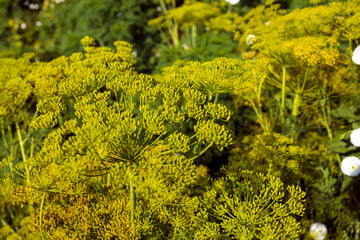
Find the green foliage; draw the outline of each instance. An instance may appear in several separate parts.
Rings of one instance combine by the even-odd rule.
[[[0,237],[6,239],[116,239],[313,239],[309,229],[311,223],[320,222],[327,226],[328,239],[355,239],[359,234],[359,176],[349,177],[342,173],[342,159],[348,156],[359,156],[358,148],[349,143],[350,133],[360,127],[359,108],[358,67],[351,61],[354,49],[359,40],[359,0],[335,1],[269,1],[248,11],[257,2],[242,1],[234,6],[224,1],[130,1],[68,1],[60,3],[48,0],[31,4],[39,4],[36,11],[22,1],[0,1],[9,12],[0,11],[0,16],[7,20],[0,24],[0,36],[11,50],[1,56],[15,55],[31,46],[36,53],[51,59],[58,54],[65,55],[44,63],[28,52],[17,59],[0,58]],[[153,76],[137,72],[151,72],[157,63],[157,75]],[[297,6],[302,9],[287,10]]]
[[[103,238],[119,237],[139,239],[142,235],[152,238],[193,234],[196,227],[193,223],[199,204],[195,198],[190,197],[190,190],[199,180],[193,160],[215,145],[221,150],[232,143],[232,135],[221,122],[230,120],[231,113],[223,104],[213,102],[212,94],[227,93],[257,84],[256,75],[246,73],[247,66],[257,66],[256,62],[242,63],[235,59],[219,59],[202,64],[192,62],[183,74],[171,79],[176,81],[169,81],[171,76],[164,74],[161,81],[156,81],[153,77],[135,72],[132,66],[133,59],[131,45],[125,42],[115,42],[116,52],[104,47],[94,47],[94,39],[86,37],[81,41],[84,46],[84,53],[74,53],[68,59],[61,57],[49,63],[35,63],[37,71],[31,72],[28,77],[35,87],[30,88],[37,99],[37,112],[29,127],[35,134],[38,129],[54,128],[42,143],[41,149],[35,154],[22,151],[22,161],[13,168],[15,172],[26,180],[26,184],[12,181],[12,175],[8,173],[4,174],[2,189],[3,196],[10,199],[13,204],[30,206],[36,208],[33,217],[35,221],[28,226],[35,235],[44,237]],[[224,78],[218,85],[214,79],[206,79],[206,69],[212,70],[213,78]],[[73,105],[74,115],[63,118],[69,104]],[[185,74],[189,77],[187,84],[181,84]],[[13,160],[5,158],[3,166],[5,167]],[[25,142],[19,136],[19,144],[22,149]],[[196,78],[195,74],[200,74],[201,78]],[[50,80],[51,85],[44,83]],[[188,123],[196,120],[196,124]]]

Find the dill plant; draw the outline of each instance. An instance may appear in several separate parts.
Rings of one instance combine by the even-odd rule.
[[[350,60],[357,40],[357,27],[353,24],[359,20],[356,12],[359,8],[359,2],[350,0],[344,2],[338,1],[327,4],[294,10],[287,13],[271,1],[252,10],[246,15],[235,20],[238,24],[235,39],[239,40],[240,48],[244,51],[242,55],[245,59],[262,59],[268,63],[266,72],[264,72],[259,86],[248,92],[239,94],[236,103],[245,107],[251,107],[257,116],[254,128],[256,133],[272,134],[276,132],[292,138],[305,152],[298,157],[301,171],[290,176],[281,171],[280,178],[287,183],[291,182],[303,185],[307,195],[307,206],[310,212],[307,217],[313,221],[335,224],[328,230],[329,237],[345,238],[354,237],[358,215],[351,212],[352,208],[358,205],[356,200],[350,201],[348,196],[355,196],[348,189],[354,190],[356,183],[352,182],[349,188],[344,187],[350,182],[341,172],[341,158],[356,149],[343,141],[348,139],[351,130],[358,127],[353,105],[358,104],[358,77],[356,67]],[[262,158],[263,154],[271,151],[273,146],[251,145],[250,151],[256,156],[249,162],[247,153],[242,153],[241,149],[234,149],[236,161],[246,163],[245,167],[254,167],[262,172],[266,171],[269,158]],[[250,34],[256,35],[256,44],[249,46],[246,42],[246,37]],[[248,136],[245,141],[252,143],[261,143],[257,136]],[[284,159],[279,148],[271,156],[275,156],[274,161]],[[253,146],[258,151],[253,151]]]
[[[192,198],[188,195],[189,187],[197,182],[196,169],[192,161],[212,146],[217,146],[220,150],[232,143],[232,136],[221,122],[229,121],[231,113],[226,107],[217,102],[218,95],[249,87],[257,82],[255,74],[248,75],[246,69],[250,66],[256,67],[256,62],[243,63],[237,60],[220,59],[200,64],[194,62],[185,67],[178,76],[166,72],[158,82],[153,77],[135,72],[132,66],[133,59],[131,45],[125,42],[115,42],[116,52],[104,47],[94,47],[95,40],[86,36],[81,42],[84,46],[84,53],[75,53],[67,58],[62,57],[42,66],[44,70],[34,73],[28,77],[34,80],[35,91],[38,97],[37,111],[39,115],[29,124],[33,130],[54,128],[43,142],[40,151],[29,160],[28,185],[19,185],[12,190],[11,201],[17,204],[30,204],[35,208],[32,216],[35,221],[28,227],[38,236],[44,238],[54,237],[97,238],[107,239],[113,237],[137,238],[144,236],[155,238],[170,236],[174,238],[191,234],[197,209],[196,198]],[[73,106],[75,111],[73,117],[63,118],[62,114],[68,106]],[[53,75],[52,82],[47,83],[47,74]],[[196,121],[195,125],[188,125],[188,121]]]
[[[115,42],[116,52],[104,47],[94,47],[95,40],[86,36],[81,42],[84,46],[84,53],[75,53],[67,58],[61,57],[48,63],[37,63],[36,71],[32,71],[25,77],[37,102],[37,111],[29,126],[33,135],[48,129],[47,137],[43,140],[40,150],[28,153],[31,158],[21,160],[16,166],[17,174],[27,180],[26,184],[14,180],[5,172],[1,180],[2,197],[9,203],[29,207],[15,230],[7,225],[1,229],[1,234],[34,238],[89,238],[110,239],[116,237],[123,239],[161,239],[170,238],[174,239],[211,238],[213,233],[208,231],[208,224],[216,226],[222,238],[239,236],[239,229],[230,228],[242,216],[236,216],[232,222],[224,219],[220,208],[225,207],[223,199],[233,195],[232,190],[219,198],[210,196],[207,192],[219,191],[215,180],[214,187],[193,195],[194,187],[210,183],[197,173],[193,160],[215,145],[220,151],[232,144],[232,136],[223,123],[230,120],[232,112],[219,102],[219,95],[250,89],[259,83],[257,73],[265,67],[263,62],[221,58],[202,63],[190,62],[181,67],[174,66],[166,69],[156,78],[136,72],[132,66],[133,59],[131,45],[125,42]],[[244,178],[220,180],[236,188],[236,181],[244,188],[238,190],[246,194],[257,177],[248,180]],[[283,197],[282,183],[269,175],[261,177],[275,184],[278,196],[276,201]],[[278,224],[271,211],[264,210],[269,219],[264,222],[269,227]],[[263,225],[255,225],[246,231],[246,235],[261,236],[257,229]],[[2,167],[8,167],[11,155],[2,160]],[[298,235],[298,228],[294,227],[285,234]],[[214,212],[208,204],[217,204],[221,207]],[[291,207],[291,214],[300,214],[301,204],[297,208],[300,212]],[[254,194],[261,196],[262,190],[271,191],[270,187],[265,187]],[[301,201],[303,193],[298,191],[295,195]],[[229,171],[238,171],[229,165]],[[270,197],[263,195],[264,202]],[[239,203],[246,200],[236,198]],[[69,109],[75,109],[72,115]],[[216,217],[208,218],[209,214]],[[254,208],[248,205],[249,210]]]
[[[168,28],[173,44],[180,44],[182,30],[186,33],[190,45],[199,46],[197,31],[204,26],[213,31],[235,31],[242,57],[246,60],[219,58],[206,62],[184,62],[162,69],[161,73],[153,77],[137,73],[133,67],[132,46],[125,42],[115,42],[116,52],[104,47],[95,47],[94,39],[87,37],[82,40],[84,52],[56,59],[48,63],[30,63],[26,56],[19,60],[5,60],[4,64],[27,66],[21,70],[25,79],[1,78],[1,102],[3,146],[8,150],[1,163],[2,171],[1,185],[3,204],[11,203],[27,207],[16,212],[25,217],[21,220],[9,217],[11,212],[2,212],[0,236],[29,236],[33,238],[56,238],[187,239],[290,239],[302,237],[312,239],[312,222],[325,223],[330,238],[349,238],[358,235],[358,208],[357,179],[350,179],[341,173],[341,158],[353,152],[358,155],[356,147],[347,145],[351,130],[359,128],[357,115],[357,67],[350,62],[357,37],[359,1],[350,0],[295,10],[288,13],[271,0],[240,17],[230,12],[221,14],[221,5],[190,2],[170,10],[163,7],[165,15],[151,22],[163,30]],[[234,137],[243,141],[231,151],[230,163],[223,167],[219,177],[211,178],[197,171],[193,161],[216,146],[220,151],[232,145]],[[256,117],[247,130],[250,136],[232,135],[227,128],[234,112],[223,105],[223,97],[230,94],[242,109],[251,107]],[[203,11],[189,19],[184,15],[199,6]],[[256,42],[251,46],[245,43],[248,35],[255,35]],[[40,150],[36,149],[32,141],[42,142]],[[14,76],[19,74],[17,67],[13,67]],[[24,96],[16,95],[19,88]],[[48,138],[40,138],[44,132]]]

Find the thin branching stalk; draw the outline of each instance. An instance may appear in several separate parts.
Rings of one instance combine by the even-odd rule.
[[[39,222],[41,234],[43,239],[45,239],[42,228],[43,215],[43,211],[46,194],[46,191],[44,191],[42,197],[41,201],[40,210]]]
[[[197,28],[195,24],[193,22],[191,25],[191,35],[192,43],[192,47],[196,47],[196,42],[197,32]]]
[[[135,205],[135,194],[134,190],[133,179],[130,179],[130,201],[131,207],[130,205],[131,213],[131,222],[133,225],[134,221]]]
[[[250,98],[246,98],[247,101],[249,101],[256,114],[258,119],[259,119],[259,122],[261,127],[264,132],[269,132],[269,130],[264,120],[264,118],[261,110],[261,106],[259,106],[259,109],[256,107],[254,101],[253,102]]]
[[[28,185],[30,184],[30,180],[29,167],[27,161],[27,159],[24,146],[24,142],[22,138],[20,128],[18,123],[16,121],[16,127],[18,139],[22,156],[23,162],[24,160],[25,167],[25,171],[27,183]]]
[[[169,32],[173,41],[174,46],[177,46],[179,43],[178,28],[178,24],[174,19],[174,23],[171,19],[168,18],[168,14],[166,5],[164,0],[160,0],[160,4],[163,10],[165,16],[166,22],[168,29]],[[173,7],[174,7],[174,2],[172,3]]]
[[[0,221],[3,227],[8,226],[9,226],[11,232],[14,233],[15,233],[15,230],[11,228],[11,226],[1,217],[0,216]]]
[[[282,68],[282,88],[281,105],[281,112],[282,124],[286,123],[285,122],[285,104],[286,88],[286,68],[284,65]]]
[[[6,138],[4,126],[4,120],[5,119],[1,118],[1,132],[4,144],[5,147],[7,152],[9,152],[9,146]]]

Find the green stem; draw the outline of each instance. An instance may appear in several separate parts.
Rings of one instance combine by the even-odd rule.
[[[263,131],[265,132],[269,132],[269,130],[264,120],[264,118],[261,110],[258,110],[258,109],[255,105],[253,101],[251,99],[245,98],[248,102],[249,101],[252,106],[252,107],[254,110],[259,120],[260,125]],[[259,109],[261,109],[261,106],[259,106]]]
[[[268,173],[270,176],[272,165],[272,160],[271,158],[269,166]]]
[[[13,141],[13,137],[12,130],[10,125],[8,125],[9,140],[10,143],[14,142]]]
[[[216,93],[215,96],[214,102],[215,104],[219,101],[218,100],[219,93]]]
[[[168,18],[168,14],[165,2],[164,0],[160,0],[160,4],[163,10],[165,16],[166,22],[168,29],[169,32],[173,41],[173,43],[176,47],[179,43],[178,30],[178,26],[177,22],[174,23]]]
[[[131,209],[131,221],[132,225],[134,223],[134,219],[135,205],[135,195],[133,183],[133,179],[130,179],[130,201],[131,207],[130,205]]]
[[[42,197],[40,208],[40,212],[39,221],[41,232],[42,238],[45,239],[42,228],[43,212],[44,204],[46,195],[46,191],[44,191]]]
[[[301,97],[299,93],[297,92],[296,91],[294,98],[293,104],[292,115],[296,118],[298,114],[298,109],[300,105]]]
[[[286,87],[286,68],[284,65],[282,68],[282,89],[281,106],[281,112],[282,124],[286,123],[285,122],[285,103]]]
[[[5,148],[6,148],[7,154],[9,151],[9,146],[6,138],[4,126],[4,120],[5,119],[1,118],[1,132]]]
[[[323,99],[322,100],[321,104],[320,102],[322,112],[323,120],[324,120],[324,124],[326,128],[328,135],[331,141],[333,139],[333,135],[328,122],[328,118],[325,111],[325,101],[327,100]]]
[[[27,158],[25,153],[24,142],[22,138],[20,128],[18,123],[16,121],[16,127],[18,139],[22,156],[22,158],[24,162],[25,166],[25,170],[27,183],[29,186],[30,182],[30,178],[29,169],[27,161]]]
[[[355,223],[355,240],[359,240],[360,232],[360,223],[356,218]]]
[[[111,175],[110,171],[107,175],[107,180],[106,178],[107,182],[108,183],[106,183],[108,188],[109,187],[111,186]]]
[[[6,150],[6,154],[9,156],[10,150],[9,151],[9,146],[6,138],[4,126],[4,120],[5,119],[1,118],[1,132],[4,144]],[[10,155],[11,157],[9,159],[10,161],[9,162],[10,172],[12,177],[14,177],[13,163],[12,159],[13,161],[12,155]]]
[[[202,149],[200,153],[197,154],[191,158],[190,157],[190,161],[191,161],[199,157],[200,156],[211,147],[213,146],[213,143],[212,143],[208,145],[203,149]],[[191,153],[195,154],[196,150],[194,149],[197,149],[199,145],[198,143],[193,149],[193,152]]]
[[[196,25],[193,23],[191,25],[191,31],[192,43],[192,47],[196,47],[196,43],[197,29]]]
[[[9,226],[11,232],[14,233],[15,233],[15,232],[7,222],[1,217],[0,216],[0,221],[3,227],[8,226]]]
[[[58,118],[57,116],[59,126],[63,126],[64,125],[62,117],[59,115],[58,114]]]

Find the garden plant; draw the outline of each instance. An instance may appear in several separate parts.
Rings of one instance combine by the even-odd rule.
[[[360,236],[360,89],[359,85],[360,59],[360,0],[321,1],[311,0],[306,3],[268,0],[264,1],[197,0],[121,1],[72,0],[12,1],[0,0],[0,6],[6,6],[6,23],[0,23],[0,37],[6,40],[0,46],[0,239],[220,239],[317,239],[341,239],[358,240]]]

